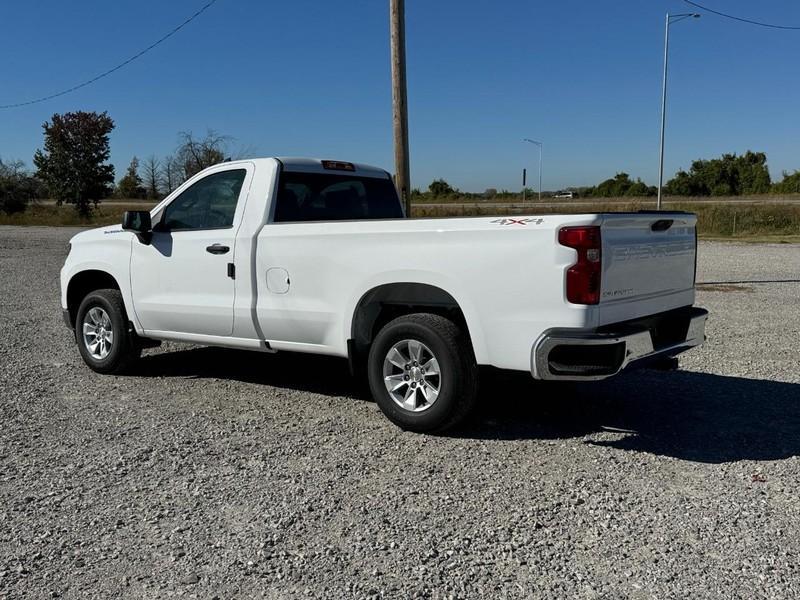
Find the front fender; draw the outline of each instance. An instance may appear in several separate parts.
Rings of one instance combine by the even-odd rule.
[[[143,332],[134,310],[130,284],[130,267],[131,245],[134,238],[133,234],[119,230],[110,230],[105,228],[82,233],[73,238],[71,250],[60,273],[61,293],[61,303],[62,309],[68,308],[67,293],[70,283],[76,275],[88,271],[100,271],[108,274],[115,280],[120,290],[128,317],[139,334]]]

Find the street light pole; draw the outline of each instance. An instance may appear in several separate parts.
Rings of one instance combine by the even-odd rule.
[[[667,13],[665,19],[664,50],[662,90],[661,120],[660,135],[659,170],[659,174],[657,194],[657,210],[661,210],[662,204],[663,173],[664,153],[665,129],[667,86],[668,60],[669,34],[669,28],[671,24],[689,17],[695,18],[699,18],[701,14],[693,13],[685,13],[674,15]]]
[[[538,141],[527,138],[524,138],[523,141],[528,142],[535,145],[539,148],[539,171],[538,198],[541,202],[542,184],[542,170],[543,148],[543,143]]]
[[[667,12],[665,22],[665,30],[664,53],[663,68],[662,91],[661,119],[660,136],[659,169],[659,174],[657,194],[657,210],[661,210],[662,204],[663,171],[665,124],[666,99],[667,87],[668,52],[670,15]]]

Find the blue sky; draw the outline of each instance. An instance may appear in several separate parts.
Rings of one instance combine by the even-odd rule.
[[[623,170],[654,185],[657,178],[664,12],[685,12],[691,8],[679,0],[545,1],[406,0],[411,169],[413,185],[421,188],[440,176],[463,190],[519,189],[521,168],[527,167],[535,182],[537,149],[520,141],[528,136],[544,141],[544,189],[593,184]],[[107,110],[117,124],[110,143],[118,178],[132,156],[164,155],[175,149],[178,131],[214,129],[261,156],[302,155],[367,162],[393,170],[388,34],[388,0],[295,0],[291,2],[219,0],[213,7],[161,46],[115,74],[77,92],[33,106],[0,111],[0,158],[20,158],[30,165],[33,152],[42,145],[41,124],[54,113],[75,110]],[[773,179],[784,170],[800,169],[800,80],[797,76],[800,32],[763,29],[704,14],[701,19],[681,22],[671,28],[669,105],[665,172],[669,175],[695,158],[753,149],[767,152]],[[4,59],[0,105],[46,95],[94,76],[159,38],[204,4],[204,0],[85,0],[74,3],[42,0],[4,5],[0,51]],[[800,25],[800,4],[788,1],[703,0],[708,7],[764,21]]]

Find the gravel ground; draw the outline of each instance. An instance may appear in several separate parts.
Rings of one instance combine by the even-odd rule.
[[[0,597],[395,598],[795,598],[800,596],[800,375],[796,366],[800,327],[800,247],[701,243],[699,304],[712,310],[708,345],[685,356],[678,372],[639,371],[599,385],[537,386],[524,377],[500,376],[494,389],[484,392],[476,423],[445,438],[403,433],[385,420],[375,405],[358,397],[341,361],[316,357],[259,354],[171,345],[149,351],[134,375],[123,377],[100,376],[85,368],[59,317],[58,275],[70,229],[0,228]]]

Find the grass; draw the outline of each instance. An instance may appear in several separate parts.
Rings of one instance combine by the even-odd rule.
[[[757,241],[765,241],[783,243],[800,242],[800,204],[712,204],[700,202],[670,202],[665,205],[666,210],[681,210],[695,213],[698,217],[698,232],[703,239]],[[565,203],[561,205],[536,207],[516,205],[500,207],[490,205],[429,205],[419,204],[412,206],[412,216],[419,217],[477,216],[496,216],[530,214],[542,215],[551,214],[577,214],[591,212],[626,212],[652,208],[651,202],[636,201],[628,203],[621,202],[607,203],[599,202],[591,207],[580,205],[575,206]]]
[[[146,210],[152,207],[150,203],[137,202],[128,204],[118,203],[105,205],[101,202],[97,209],[93,210],[89,219],[81,218],[72,205],[60,205],[37,203],[29,206],[25,212],[8,215],[0,212],[0,225],[49,226],[73,226],[96,227],[121,223],[123,213],[127,210]]]
[[[722,239],[780,237],[787,241],[800,237],[800,206],[775,204],[759,205],[733,205],[718,204],[705,206],[691,205],[679,205],[681,209],[695,212],[698,216],[698,232],[703,236]]]
[[[753,204],[800,203],[800,194],[762,194],[760,195],[722,196],[666,197],[665,202],[669,203],[712,204],[723,204],[731,202]],[[522,204],[522,194],[501,194],[488,198],[478,194],[464,194],[460,193],[440,196],[433,196],[427,193],[422,195],[416,195],[412,197],[412,203],[419,204],[465,204],[469,205],[516,204]],[[657,199],[653,196],[645,197],[616,197],[606,198],[576,197],[572,199],[560,199],[547,196],[542,198],[542,203],[583,204],[630,204],[635,203],[654,207]],[[537,193],[527,195],[527,203],[538,203]]]
[[[665,204],[665,208],[693,212],[698,215],[698,232],[703,239],[783,243],[800,243],[800,204],[763,203],[739,203],[733,204],[686,201],[678,202],[670,201]],[[652,201],[646,200],[599,202],[589,207],[565,202],[556,206],[514,205],[498,206],[492,203],[426,205],[417,203],[412,206],[412,216],[417,217],[480,216],[498,216],[528,214],[570,214],[592,212],[607,212],[636,211],[646,208],[652,209]],[[145,210],[151,207],[151,203],[114,201],[114,203],[101,203],[88,220],[79,217],[72,206],[58,206],[47,203],[34,203],[25,212],[9,215],[0,213],[0,225],[77,226],[100,226],[120,223],[124,210]]]

